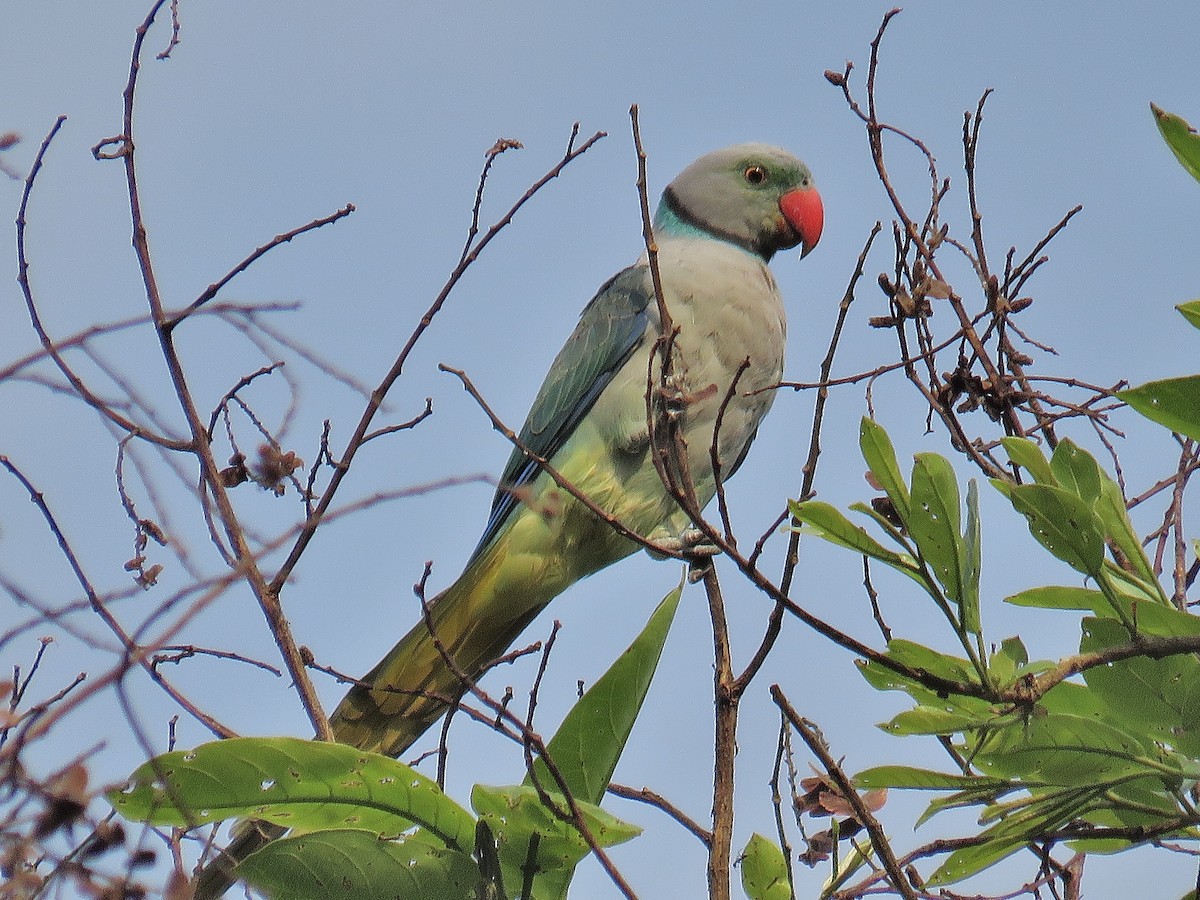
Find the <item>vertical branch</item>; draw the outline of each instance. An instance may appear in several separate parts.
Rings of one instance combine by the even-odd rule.
[[[734,767],[737,743],[737,718],[740,696],[732,668],[732,658],[723,598],[714,565],[707,565],[703,577],[712,625],[714,645],[714,695],[715,705],[714,732],[713,821],[707,869],[707,879],[710,900],[730,900],[731,855],[734,815]]]
[[[724,603],[715,567],[706,561],[702,571],[709,607],[714,644],[714,742],[713,823],[707,870],[710,900],[729,900],[732,857],[734,774],[738,701]],[[661,356],[661,372],[656,386],[651,363],[647,384],[647,421],[651,437],[651,452],[663,484],[694,522],[701,522],[701,512],[689,469],[687,445],[678,418],[663,407],[667,381],[671,374],[674,341],[677,333],[665,300],[650,214],[646,170],[646,156],[641,139],[637,104],[630,107],[632,132],[638,163],[637,188],[648,262],[660,320],[660,335],[657,348]]]
[[[664,297],[660,269],[658,263],[658,251],[653,232],[653,225],[649,205],[646,162],[647,158],[641,139],[639,120],[639,107],[635,104],[630,107],[632,133],[638,164],[638,174],[636,184],[639,200],[644,241],[660,322],[660,333],[665,336],[674,334],[674,326]],[[664,378],[669,358],[669,348],[663,350]]]

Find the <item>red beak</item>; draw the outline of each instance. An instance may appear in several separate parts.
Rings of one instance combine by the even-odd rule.
[[[822,200],[816,189],[810,187],[792,190],[780,198],[779,207],[784,217],[799,237],[802,248],[801,258],[807,255],[819,242],[823,228],[824,217]]]

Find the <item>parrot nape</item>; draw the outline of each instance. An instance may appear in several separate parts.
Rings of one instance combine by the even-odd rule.
[[[715,444],[723,475],[731,475],[741,464],[771,403],[783,370],[786,322],[782,300],[767,264],[776,252],[800,245],[803,257],[819,242],[824,210],[807,166],[784,149],[749,142],[713,152],[694,161],[665,189],[653,223],[664,300],[677,332],[669,374],[671,387],[682,399],[677,419],[686,443],[688,467],[699,505],[708,504],[716,490],[711,453],[717,416],[722,416]],[[483,535],[459,578],[429,603],[429,625],[422,618],[342,700],[330,720],[337,741],[395,757],[409,747],[467,688],[436,648],[429,626],[460,671],[474,680],[507,649],[546,605],[575,582],[633,553],[640,546],[603,521],[516,447],[503,471]],[[582,311],[580,321],[553,362],[518,438],[521,445],[548,463],[587,498],[633,532],[653,541],[677,542],[692,522],[662,481],[651,456],[647,393],[661,379],[660,316],[646,255],[608,281]],[[280,831],[259,822],[199,876],[196,898],[218,897],[227,885],[230,865]],[[725,401],[735,376],[738,389]]]

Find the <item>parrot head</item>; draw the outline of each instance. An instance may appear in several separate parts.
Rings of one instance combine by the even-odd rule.
[[[748,143],[731,146],[700,157],[676,177],[664,191],[660,216],[663,208],[685,225],[736,244],[769,260],[775,252],[801,245],[803,256],[810,252],[820,239],[823,226],[823,205],[807,166],[785,150],[765,144]]]

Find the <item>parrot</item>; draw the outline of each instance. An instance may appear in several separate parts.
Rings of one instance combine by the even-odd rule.
[[[783,301],[768,264],[776,252],[800,246],[803,258],[818,244],[824,225],[823,204],[807,165],[781,147],[746,142],[703,155],[685,168],[664,190],[652,224],[662,296],[675,332],[666,373],[659,341],[662,325],[648,253],[607,281],[585,307],[539,389],[499,482],[483,533],[459,578],[427,604],[426,615],[346,694],[329,719],[336,741],[391,756],[402,754],[468,687],[461,676],[476,680],[550,602],[577,581],[632,554],[641,547],[558,483],[533,456],[545,461],[577,492],[630,532],[659,547],[680,549],[693,529],[691,517],[666,486],[652,456],[648,391],[669,390],[698,509],[715,496],[714,446],[722,480],[741,467],[782,376],[787,326]],[[283,830],[255,822],[256,829],[244,834],[199,876],[196,898],[218,897],[230,881],[216,873]]]

